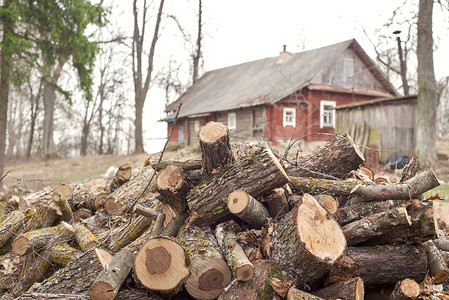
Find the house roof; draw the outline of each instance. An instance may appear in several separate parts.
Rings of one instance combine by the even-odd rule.
[[[273,104],[308,85],[314,77],[335,61],[347,48],[352,46],[363,62],[369,66],[372,73],[392,95],[396,95],[396,91],[383,74],[356,41],[354,39],[312,50],[292,54],[279,63],[279,56],[254,61],[207,72],[179,98],[166,108],[166,112],[174,112],[181,102],[183,104],[179,117],[229,110],[265,104]],[[165,119],[170,119],[171,115]]]
[[[337,106],[335,109],[338,110],[350,110],[352,109],[366,107],[379,105],[400,104],[410,102],[417,102],[417,95],[408,95],[406,96],[390,97],[360,102]]]

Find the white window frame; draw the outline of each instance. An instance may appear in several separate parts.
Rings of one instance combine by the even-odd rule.
[[[288,107],[284,107],[283,110],[283,127],[289,126],[296,127],[296,108]],[[287,118],[289,112],[290,114],[291,112],[291,121],[290,118]]]
[[[195,132],[199,132],[200,128],[200,120],[195,120],[194,122],[194,126]]]
[[[228,129],[231,130],[235,130],[236,128],[236,124],[237,122],[236,117],[236,113],[234,112],[230,112],[232,113],[228,113]]]
[[[323,101],[320,101],[320,128],[326,127],[330,127],[335,128],[335,122],[336,112],[335,114],[336,101],[325,100],[321,100]],[[332,117],[331,120],[333,122],[328,122],[324,123],[324,119],[325,115],[329,115],[329,112]],[[324,108],[326,106],[330,106],[334,108],[335,109],[327,110],[325,112]]]

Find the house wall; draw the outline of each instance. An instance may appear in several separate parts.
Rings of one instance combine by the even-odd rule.
[[[186,124],[187,122],[187,127],[186,131],[188,136],[187,137],[187,145],[191,146],[198,145],[199,141],[198,140],[198,133],[199,129],[207,123],[208,119],[207,117],[200,117],[196,118],[188,118]],[[199,123],[199,128],[195,128],[195,122],[198,121]]]
[[[368,105],[351,108],[337,109],[337,120],[336,129],[337,133],[348,132],[356,142],[366,146],[373,145],[377,145],[379,150],[379,157],[380,161],[384,161],[390,157],[395,151],[402,155],[414,156],[416,141],[417,107],[416,97],[414,100],[398,101],[374,105]]]
[[[176,124],[174,129],[173,130],[172,134],[168,143],[168,145],[172,145],[180,143],[179,138],[179,129],[180,123],[185,123],[185,118],[181,119],[179,119]],[[169,136],[173,123],[174,122],[168,122],[167,125],[167,136]],[[187,132],[185,126],[184,127],[184,135],[186,138],[186,134]]]

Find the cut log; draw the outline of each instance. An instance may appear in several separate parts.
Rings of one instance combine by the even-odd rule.
[[[158,214],[155,210],[151,208],[140,204],[136,204],[133,209],[133,212],[141,216],[144,216],[150,219],[154,220],[157,218]]]
[[[285,190],[282,188],[277,188],[272,191],[272,193],[265,199],[268,204],[269,211],[271,216],[276,220],[280,218],[290,211],[290,207],[287,198],[285,194]]]
[[[121,230],[114,234],[109,244],[108,249],[114,252],[117,252],[124,247],[136,239],[148,229],[151,225],[152,221],[146,217],[142,216],[138,216],[132,220],[129,224],[125,225]]]
[[[18,233],[23,226],[23,225],[25,218],[25,214],[20,211],[16,210],[6,215],[6,216],[0,224],[0,249],[6,245],[10,239]]]
[[[320,297],[297,289],[292,287],[292,288],[289,289],[287,296],[287,300],[324,300],[324,299]]]
[[[147,288],[151,290],[176,293],[182,286],[188,277],[190,270],[190,256],[180,244],[174,240],[166,237],[156,237],[148,240],[142,246],[135,255],[134,264],[134,272],[140,282]]]
[[[176,166],[167,166],[166,168],[162,169],[159,173],[157,177],[157,188],[159,192],[162,197],[162,202],[171,206],[175,212],[179,212],[183,211],[187,209],[187,205],[186,196],[190,189],[188,184],[184,176],[181,168]]]
[[[86,208],[78,208],[73,214],[73,219],[75,223],[77,223],[92,216],[92,212],[90,209]]]
[[[160,213],[156,219],[153,227],[151,233],[151,237],[155,237],[158,236],[163,229],[166,216],[165,214],[161,213]]]
[[[162,160],[158,165],[158,160],[149,160],[148,165],[152,167],[154,170],[158,172],[163,169],[170,165],[172,165],[177,166],[181,168],[185,171],[192,170],[197,170],[202,168],[202,158],[200,157],[196,157],[194,158],[190,158],[179,160]]]
[[[299,177],[290,177],[290,185],[293,192],[301,194],[307,193],[312,195],[327,194],[334,196],[348,196],[353,189],[358,185],[359,181],[351,179],[345,180],[332,180],[311,178]]]
[[[110,193],[104,192],[101,193],[95,196],[92,201],[85,203],[87,204],[89,203],[88,207],[89,207],[94,211],[98,210],[100,208],[104,207],[104,205],[107,199],[110,198],[108,201],[110,201],[114,202],[115,200],[114,198],[110,196]]]
[[[236,279],[240,281],[247,281],[253,278],[254,272],[254,267],[245,254],[241,246],[237,240],[238,238],[234,230],[225,223],[220,223],[216,228],[215,234],[219,245],[222,250],[228,264],[233,272]]]
[[[222,293],[224,288],[231,282],[232,276],[231,272],[222,255],[214,235],[205,228],[187,228],[181,232],[182,241],[190,251],[192,258],[191,274],[186,282],[185,287],[190,296],[196,299],[216,299]]]
[[[101,300],[114,299],[117,295],[120,288],[124,282],[129,273],[132,269],[134,259],[134,255],[130,251],[126,250],[122,250],[116,254],[111,262],[106,269],[101,272],[95,280],[90,288],[89,294],[93,300]]]
[[[434,239],[433,241],[435,245],[439,250],[448,251],[449,251],[449,238],[447,237],[439,237],[438,239]]]
[[[7,214],[7,202],[5,201],[0,201],[0,225],[3,221],[4,216]]]
[[[27,221],[20,231],[21,232],[27,232],[31,230],[48,227],[52,226],[57,217],[57,213],[55,207],[50,205],[43,204],[38,207],[34,213],[27,217]]]
[[[48,258],[51,263],[56,264],[62,266],[66,266],[71,260],[76,258],[82,254],[82,252],[70,246],[66,243],[62,243],[54,245],[49,245],[47,249],[48,253]]]
[[[44,251],[39,254],[31,253],[27,255],[23,263],[20,271],[19,280],[11,290],[11,292],[16,298],[26,291],[36,282],[38,282],[44,279],[47,273],[51,268],[51,263],[49,262],[47,253]]]
[[[151,197],[151,186],[156,184],[150,181],[154,173],[154,171],[149,165],[141,170],[127,182],[117,189],[106,198],[104,203],[104,207],[107,212],[112,215],[121,215],[133,201],[137,198],[141,196],[139,203],[146,203]]]
[[[228,195],[227,206],[230,212],[251,225],[256,228],[259,228],[267,224],[268,220],[270,217],[269,213],[265,206],[247,193],[241,190],[237,190]]]
[[[428,267],[429,272],[432,277],[434,284],[439,284],[445,282],[449,277],[449,270],[447,265],[443,257],[438,249],[435,245],[432,240],[422,243],[426,250]]]
[[[75,238],[78,244],[83,251],[88,251],[86,250],[90,249],[98,244],[98,241],[94,234],[87,228],[83,225],[81,224],[77,224],[74,226],[75,230]]]
[[[326,211],[333,215],[337,212],[339,205],[338,201],[332,196],[330,195],[323,194],[315,196],[315,199],[319,202],[321,206],[326,209]]]
[[[420,164],[418,160],[414,157],[410,157],[409,163],[406,165],[402,172],[402,174],[401,178],[399,182],[404,182],[414,177],[420,169]]]
[[[198,134],[199,143],[202,155],[202,174],[203,178],[207,178],[212,174],[216,174],[224,167],[233,163],[234,159],[233,153],[230,144],[230,135],[227,126],[219,122],[208,122],[205,126],[201,127]]]
[[[60,210],[62,215],[61,219],[66,222],[72,222],[73,218],[73,213],[72,209],[67,200],[67,196],[63,196],[55,192],[52,196],[52,201],[58,206]]]
[[[66,184],[63,183],[58,185],[54,188],[54,192],[64,197],[71,197],[71,196],[73,192],[73,188],[70,186]]]
[[[183,226],[189,215],[187,211],[183,211],[176,214],[176,216],[168,223],[166,227],[161,230],[157,235],[155,230],[155,233],[154,231],[155,236],[162,236],[173,237],[177,236],[178,233],[181,227]]]
[[[406,278],[406,279],[399,281],[396,285],[393,291],[390,295],[389,300],[413,300],[417,299],[420,294],[420,286],[415,280]]]
[[[374,214],[348,224],[342,228],[346,238],[348,246],[351,246],[371,239],[383,235],[388,234],[404,226],[411,226],[411,220],[407,213],[406,207],[397,207],[385,212],[382,212]]]
[[[16,300],[89,300],[89,298],[87,295],[77,294],[76,295],[72,294],[65,294],[35,293],[25,293],[20,296],[20,297],[16,298]]]
[[[111,193],[125,183],[130,180],[132,174],[132,170],[131,165],[127,164],[124,164],[119,166],[118,170],[117,170],[113,179],[110,185],[109,186],[109,192]]]
[[[368,201],[391,200],[400,200],[415,199],[420,195],[440,185],[440,184],[433,170],[428,168],[427,170],[402,183],[381,184],[375,185],[357,185],[351,192],[350,204],[353,204]]]
[[[403,200],[387,200],[383,201],[364,202],[348,206],[339,207],[334,217],[338,223],[342,226],[355,221],[363,218],[370,215],[382,212],[387,211],[396,207],[403,205],[405,201]]]
[[[326,178],[330,177],[326,175],[339,178],[353,170],[358,169],[360,165],[364,162],[364,158],[362,154],[354,143],[351,137],[345,133],[340,136],[336,136],[335,139],[329,142],[322,147],[314,151],[308,156],[298,158],[295,166],[290,166],[286,168],[287,174],[292,177],[303,177]]]
[[[283,275],[282,269],[273,261],[260,259],[254,262],[254,276],[252,280],[248,281],[243,281],[233,280],[229,286],[225,288],[222,294],[218,298],[219,300],[236,299],[242,300],[265,299],[275,299],[276,294],[271,284],[271,279],[276,278],[282,280],[283,278],[282,273]]]
[[[364,300],[365,291],[364,286],[363,279],[359,277],[356,277],[340,282],[334,284],[316,291],[312,292],[315,295],[321,297],[325,299],[334,299],[357,300]]]
[[[298,285],[302,287],[309,285],[321,277],[331,268],[332,264],[342,256],[346,248],[346,240],[343,232],[339,225],[311,195],[306,194],[301,198],[301,203],[279,221],[273,233],[272,244],[273,244],[272,257],[281,267],[293,277],[298,277]]]
[[[193,224],[202,225],[217,223],[230,215],[227,205],[227,198],[232,191],[237,190],[242,190],[255,197],[257,197],[263,194],[283,185],[288,182],[288,178],[283,168],[277,159],[269,149],[264,148],[255,152],[252,156],[243,158],[232,165],[224,169],[218,174],[203,184],[192,189],[187,197],[189,208],[193,215],[191,221]]]
[[[51,276],[42,282],[34,284],[27,292],[46,293],[80,294],[87,294],[91,285],[97,277],[104,269],[103,264],[109,264],[112,260],[111,255],[103,250],[96,248],[92,248],[73,260],[63,268],[57,271]]]
[[[385,284],[395,284],[400,280],[407,278],[420,282],[424,279],[427,271],[427,257],[424,247],[420,246],[375,246],[371,247],[349,247],[343,257],[333,265],[328,275],[327,283],[330,284],[349,279],[358,276],[363,279],[365,286],[371,286]]]
[[[99,205],[99,201],[95,199],[109,195],[109,193],[105,192],[103,187],[99,188],[100,187],[94,187],[90,185],[78,184],[73,188],[72,199],[73,203],[73,207],[76,209],[82,208],[86,208],[94,212],[101,206],[101,208],[103,204]]]

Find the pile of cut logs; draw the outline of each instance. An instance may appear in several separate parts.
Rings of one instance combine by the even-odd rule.
[[[292,162],[273,154],[269,147],[259,147],[239,144],[231,146],[229,129],[221,123],[209,122],[198,132],[202,157],[180,160],[147,160],[141,170],[132,177],[130,165],[121,165],[111,183],[99,188],[83,185],[70,186],[64,184],[23,197],[12,197],[0,203],[0,294],[6,299],[310,299],[447,299],[445,283],[449,276],[449,242],[433,217],[432,199],[425,199],[422,194],[440,184],[431,168],[420,173],[418,160],[412,159],[395,183],[374,175],[364,164],[363,156],[347,134],[337,135],[324,146]]]

